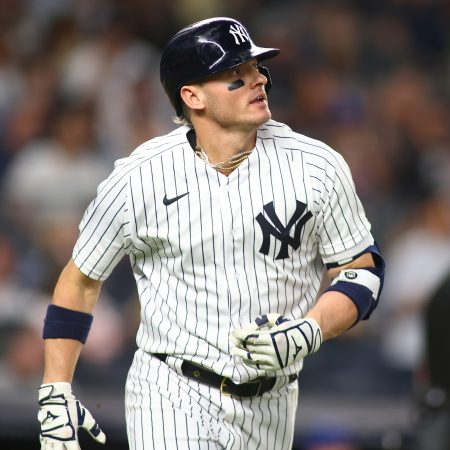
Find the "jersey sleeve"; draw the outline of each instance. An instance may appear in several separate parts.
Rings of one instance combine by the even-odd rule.
[[[340,265],[349,262],[375,242],[371,234],[371,225],[367,219],[361,202],[357,195],[350,170],[346,162],[340,154],[333,152],[334,158],[333,164],[329,163],[325,171],[326,175],[322,200],[321,218],[318,228],[319,251],[323,261],[327,265]]]
[[[79,227],[80,232],[72,254],[72,258],[79,269],[90,278],[103,281],[110,275],[114,268],[126,253],[125,247],[126,221],[127,182],[126,171],[119,160],[110,176],[98,186],[96,198],[90,204],[86,210]]]

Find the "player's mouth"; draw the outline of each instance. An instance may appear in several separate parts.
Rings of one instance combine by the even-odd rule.
[[[261,93],[253,99],[250,103],[253,104],[263,103],[266,102],[267,97],[266,96],[264,93]]]

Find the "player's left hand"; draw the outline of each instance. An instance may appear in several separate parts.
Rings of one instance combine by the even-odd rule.
[[[236,346],[232,349],[232,354],[241,358],[244,364],[250,367],[265,370],[275,370],[286,367],[315,352],[320,348],[322,341],[322,332],[317,322],[311,318],[304,318],[297,320],[289,320],[278,314],[268,314],[258,318],[247,327],[233,330],[230,336],[230,340]]]
[[[104,434],[91,414],[74,396],[72,392],[70,383],[62,382],[47,384],[42,385],[39,389],[39,401],[40,409],[38,415],[38,419],[41,425],[40,441],[41,443],[41,450],[79,450],[80,448],[78,441],[78,428],[84,428],[98,442],[104,444],[106,440],[105,434]]]

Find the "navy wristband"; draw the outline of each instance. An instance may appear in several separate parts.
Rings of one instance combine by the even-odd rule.
[[[78,340],[84,344],[86,340],[94,317],[90,314],[65,308],[52,304],[48,306],[43,329],[43,338],[46,339],[65,338]]]

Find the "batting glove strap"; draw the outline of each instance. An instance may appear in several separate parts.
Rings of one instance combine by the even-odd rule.
[[[282,369],[317,351],[320,347],[323,339],[320,327],[314,319],[309,318],[305,318],[294,321],[284,321],[279,325],[274,325],[268,330],[260,330],[248,333],[248,328],[239,330],[233,330],[232,335],[232,341],[235,345],[232,353],[236,356],[242,358],[243,363],[253,368],[267,370],[275,370]]]
[[[39,388],[39,403],[40,409],[37,416],[41,426],[40,438],[41,444],[41,450],[48,450],[57,448],[63,450],[78,450],[79,448],[77,432],[80,427],[85,429],[95,440],[101,443],[105,443],[106,437],[91,414],[74,396],[72,392],[70,383],[58,382],[59,383],[45,384]]]

